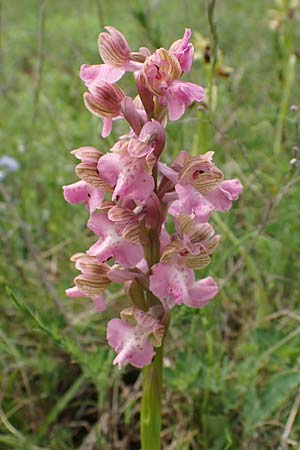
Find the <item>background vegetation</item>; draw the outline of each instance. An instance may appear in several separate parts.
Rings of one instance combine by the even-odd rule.
[[[300,104],[299,71],[299,6],[294,10],[283,0],[282,8],[273,0],[228,0],[218,2],[208,21],[208,2],[191,0],[144,1],[140,0],[1,0],[1,124],[1,156],[8,155],[19,161],[20,169],[0,180],[0,282],[1,310],[0,325],[1,371],[0,448],[26,450],[90,450],[139,449],[138,420],[141,381],[139,372],[129,367],[121,372],[111,366],[113,356],[106,343],[105,332],[107,319],[117,315],[124,298],[122,291],[113,288],[107,296],[110,307],[106,314],[97,314],[90,301],[66,299],[63,291],[71,285],[74,273],[69,256],[88,247],[93,239],[85,227],[87,216],[83,208],[67,205],[63,200],[61,186],[75,181],[74,160],[68,151],[83,145],[92,145],[103,151],[108,149],[124,125],[118,124],[113,135],[105,141],[99,137],[99,122],[86,111],[82,101],[83,86],[77,73],[81,63],[98,63],[97,34],[107,24],[118,27],[126,36],[132,48],[166,46],[182,35],[185,25],[211,39],[213,50],[216,44],[222,49],[224,65],[234,68],[230,78],[215,77],[216,109],[204,112],[193,106],[180,123],[169,125],[166,161],[180,149],[198,153],[213,148],[226,177],[239,177],[244,185],[243,195],[228,215],[214,215],[214,225],[223,238],[209,271],[223,287],[219,295],[205,310],[192,311],[182,306],[175,310],[166,346],[163,425],[164,450],[279,450],[300,448],[299,392],[300,378],[300,304],[299,299],[300,245],[299,170],[298,157]],[[211,67],[198,60],[188,78],[205,86],[212,73]],[[269,10],[276,7],[279,12],[275,17]],[[5,291],[7,285],[15,294]]]

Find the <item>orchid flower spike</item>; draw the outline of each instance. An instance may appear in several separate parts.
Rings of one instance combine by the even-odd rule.
[[[120,318],[112,318],[107,324],[107,342],[117,354],[113,362],[121,368],[128,364],[141,368],[151,363],[167,332],[172,309],[184,305],[191,308],[203,308],[218,294],[218,284],[210,275],[196,280],[195,270],[200,270],[210,265],[221,238],[208,222],[212,213],[228,211],[243,189],[238,179],[227,179],[215,163],[213,151],[191,157],[188,152],[180,151],[170,166],[163,162],[168,120],[177,121],[194,102],[202,102],[206,95],[203,87],[181,79],[192,67],[194,52],[190,28],[167,49],[159,48],[152,53],[145,46],[134,52],[121,32],[113,27],[107,27],[99,36],[98,45],[103,64],[81,66],[80,75],[88,90],[83,96],[86,109],[103,121],[102,137],[106,137],[111,133],[113,120],[122,119],[128,126],[128,130],[105,154],[88,145],[71,152],[79,161],[75,170],[80,180],[64,187],[64,197],[68,203],[85,205],[89,215],[87,227],[98,238],[86,252],[75,255],[71,258],[80,274],[74,278],[74,286],[65,291],[69,298],[83,297],[92,299],[99,313],[109,306],[104,298],[106,289],[113,283],[123,284],[126,297],[121,307]],[[126,72],[133,73],[137,96],[131,99],[116,83]]]

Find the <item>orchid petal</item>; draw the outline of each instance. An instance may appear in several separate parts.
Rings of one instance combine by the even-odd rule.
[[[93,88],[94,86],[103,82],[113,83],[117,81],[122,77],[125,72],[125,70],[119,68],[115,68],[111,67],[106,64],[95,65],[91,65],[83,64],[80,69],[80,77],[88,88]]]

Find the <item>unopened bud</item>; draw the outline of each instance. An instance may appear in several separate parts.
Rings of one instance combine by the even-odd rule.
[[[151,147],[154,151],[155,157],[159,157],[164,147],[165,143],[165,131],[162,125],[156,120],[153,120],[146,123],[143,127],[140,134],[139,139]]]
[[[154,107],[153,97],[153,93],[148,89],[146,79],[143,73],[137,73],[136,78],[136,83],[139,95],[139,96],[147,114],[149,118],[153,117]]]
[[[143,123],[142,119],[135,107],[133,101],[130,96],[125,96],[120,104],[120,106],[122,113],[124,117],[130,125],[133,130],[137,136],[138,136],[141,130]]]
[[[126,40],[124,36],[116,29],[112,27],[104,27],[107,31],[99,34],[98,43],[99,51],[100,55],[104,62],[110,66],[117,68],[121,68],[129,61],[130,53],[130,49]]]
[[[107,118],[111,119],[120,115],[120,104],[125,96],[124,92],[116,85],[113,85],[105,82],[99,86],[95,86],[91,91],[84,94],[84,101],[85,105],[90,112],[102,118]]]
[[[290,164],[291,166],[296,168],[300,167],[300,160],[295,158],[294,158],[290,160]]]
[[[105,264],[98,264],[97,260],[94,256],[90,256],[85,254],[76,254],[70,259],[75,262],[75,268],[83,272],[74,279],[74,284],[86,295],[92,298],[103,293],[103,292],[108,286],[111,282],[107,277],[107,273],[110,267]]]
[[[92,147],[81,147],[70,152],[77,158],[81,160],[82,162],[76,166],[75,172],[80,179],[100,189],[111,191],[111,187],[100,178],[97,168],[98,163],[101,156],[103,156],[101,152]]]

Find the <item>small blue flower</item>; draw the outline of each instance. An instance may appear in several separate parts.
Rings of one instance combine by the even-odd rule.
[[[4,155],[4,156],[0,158],[0,180],[3,180],[6,176],[8,173],[12,173],[16,171],[20,168],[20,165],[18,161],[10,156]]]

